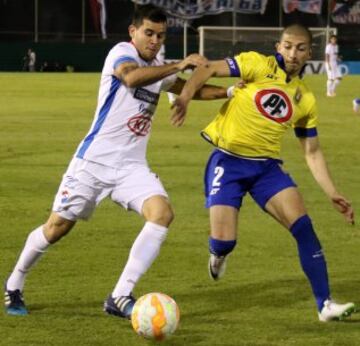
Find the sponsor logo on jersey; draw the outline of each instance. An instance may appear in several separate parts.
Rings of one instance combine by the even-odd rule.
[[[127,124],[129,129],[136,135],[139,136],[145,136],[150,132],[152,120],[152,116],[148,114],[141,114],[134,116],[129,119]]]
[[[134,98],[135,98],[142,101],[156,105],[157,105],[159,99],[159,95],[158,93],[154,93],[146,89],[142,88],[136,88],[134,94]]]
[[[286,93],[281,90],[277,89],[265,89],[258,91],[255,95],[255,103],[257,108],[261,114],[270,119],[279,123],[287,122],[291,117],[293,113],[293,107],[289,97]]]

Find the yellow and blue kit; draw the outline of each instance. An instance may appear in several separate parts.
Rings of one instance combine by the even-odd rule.
[[[302,80],[301,75],[289,79],[285,71],[283,59],[279,53],[273,56],[264,56],[256,52],[247,52],[240,54],[233,58],[226,59],[233,77],[241,77],[246,83],[245,88],[235,88],[234,96],[224,104],[215,118],[202,132],[202,136],[217,147],[209,160],[205,175],[205,189],[207,200],[207,207],[218,204],[229,205],[240,208],[243,195],[249,192],[257,203],[263,208],[268,200],[274,195],[280,191],[295,184],[289,175],[281,170],[280,149],[282,137],[287,129],[294,128],[297,137],[312,137],[317,136],[317,110],[315,98],[313,94]]]

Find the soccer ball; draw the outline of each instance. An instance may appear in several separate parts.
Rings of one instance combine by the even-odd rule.
[[[360,98],[355,98],[353,101],[353,108],[354,112],[359,112],[360,110]]]
[[[137,300],[133,308],[131,319],[132,325],[136,333],[146,338],[160,341],[174,333],[178,326],[180,316],[179,309],[175,301],[170,297],[162,293],[148,293]]]

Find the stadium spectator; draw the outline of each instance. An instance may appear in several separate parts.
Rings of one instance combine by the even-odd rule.
[[[335,97],[336,95],[335,91],[337,86],[340,82],[342,78],[342,75],[338,65],[339,57],[338,53],[339,49],[337,42],[337,35],[331,35],[330,40],[325,49],[325,65],[327,73],[327,97]]]
[[[29,49],[28,52],[28,71],[31,72],[35,72],[36,68],[36,53],[31,49]]]
[[[322,249],[304,205],[302,197],[290,175],[283,170],[280,158],[280,143],[285,130],[293,127],[303,149],[308,166],[315,179],[338,211],[342,213],[348,223],[354,223],[354,213],[350,202],[338,192],[331,178],[319,143],[317,131],[317,113],[315,97],[301,78],[306,61],[311,57],[312,36],[308,29],[300,25],[292,25],[284,29],[277,47],[277,53],[273,56],[264,56],[255,52],[246,52],[225,60],[210,62],[208,66],[198,67],[187,82],[180,95],[173,105],[172,123],[178,127],[184,122],[188,104],[196,91],[211,77],[240,77],[248,83],[242,88],[235,88],[233,98],[223,105],[215,119],[202,132],[203,137],[216,147],[206,166],[205,179],[206,206],[210,208],[209,273],[212,279],[218,280],[224,273],[227,256],[236,246],[238,216],[244,194],[248,192],[259,206],[290,231],[297,244],[301,265],[311,285],[317,304],[319,320],[324,322],[344,318],[356,310],[353,303],[339,304],[331,300],[326,261]]]
[[[100,82],[98,105],[93,123],[88,134],[80,144],[63,178],[54,202],[52,212],[48,220],[30,233],[18,261],[5,286],[5,307],[8,314],[25,315],[27,311],[22,294],[26,275],[35,263],[48,248],[68,233],[79,219],[88,219],[100,201],[108,197],[124,208],[133,210],[145,219],[145,224],[131,248],[127,263],[113,291],[104,302],[105,312],[129,319],[135,300],[131,293],[139,279],[147,270],[158,255],[162,244],[167,235],[169,226],[173,219],[173,212],[166,192],[158,176],[149,169],[146,159],[146,149],[153,119],[161,90],[169,90],[176,93],[180,93],[185,81],[176,77],[176,73],[187,68],[206,64],[207,60],[195,53],[178,62],[162,65],[155,58],[165,38],[167,17],[163,11],[152,5],[144,5],[136,8],[132,23],[129,27],[131,42],[120,42],[111,49],[105,61]],[[199,93],[198,98],[227,98],[226,89],[219,87],[205,87]]]

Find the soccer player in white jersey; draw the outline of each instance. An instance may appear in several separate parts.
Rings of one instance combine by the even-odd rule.
[[[155,58],[165,38],[167,17],[162,10],[152,5],[137,6],[129,32],[132,42],[121,42],[113,47],[106,58],[101,77],[97,108],[93,122],[89,132],[79,146],[67,170],[64,175],[54,202],[51,215],[47,221],[30,233],[18,260],[5,285],[5,308],[8,314],[17,315],[26,315],[27,311],[22,294],[26,275],[35,263],[48,248],[68,233],[79,219],[88,219],[99,202],[109,196],[116,204],[135,211],[145,219],[145,223],[131,249],[127,263],[112,292],[104,302],[104,309],[107,313],[129,319],[135,300],[131,294],[140,277],[145,273],[159,253],[161,246],[167,235],[169,226],[173,218],[173,212],[166,192],[158,176],[150,171],[146,159],[146,149],[153,118],[161,89],[169,90],[178,94],[186,82],[176,77],[176,73],[187,68],[205,65],[208,60],[196,54],[191,55],[179,62],[163,65]],[[226,88],[205,86],[198,95],[198,99],[227,98]]]
[[[341,81],[342,75],[338,65],[338,59],[339,61],[338,52],[337,35],[331,35],[330,42],[326,45],[325,54],[325,64],[327,75],[327,96],[332,97],[336,96],[335,90],[337,86]]]

